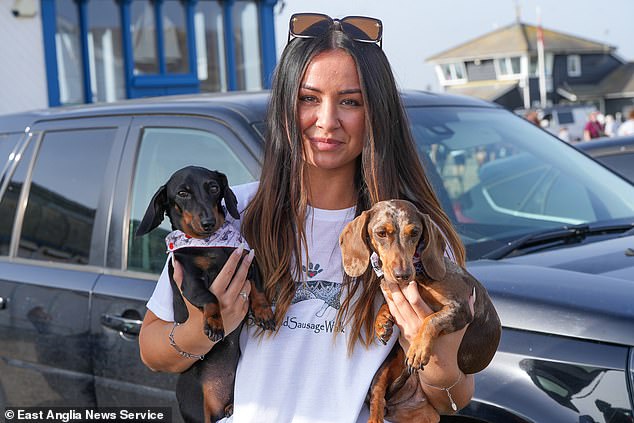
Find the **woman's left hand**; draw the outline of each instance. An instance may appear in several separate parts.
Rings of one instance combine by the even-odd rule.
[[[425,367],[419,374],[423,389],[431,402],[439,412],[452,412],[446,393],[432,387],[448,387],[453,385],[458,381],[462,382],[451,391],[456,393],[455,398],[460,408],[465,406],[473,395],[473,375],[463,375],[458,366],[457,361],[458,350],[467,327],[463,328],[455,332],[439,336],[434,342],[429,363]],[[389,309],[400,331],[399,340],[400,345],[406,353],[419,332],[426,317],[434,312],[424,301],[420,295],[418,284],[414,281],[403,287],[396,283],[384,280],[381,287]],[[475,298],[470,297],[470,307],[473,314]]]

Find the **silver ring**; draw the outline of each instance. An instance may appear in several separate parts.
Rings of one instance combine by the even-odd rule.
[[[248,297],[247,293],[243,291],[238,294],[244,299],[242,300],[247,301]]]

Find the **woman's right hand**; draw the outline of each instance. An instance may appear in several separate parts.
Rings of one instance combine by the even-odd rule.
[[[224,326],[225,335],[230,333],[239,327],[245,316],[248,311],[249,305],[248,299],[251,288],[251,283],[246,279],[249,268],[254,256],[253,250],[240,262],[240,258],[243,252],[243,248],[239,247],[231,254],[223,267],[210,286],[210,290],[218,299]],[[192,304],[183,296],[189,313],[189,317],[188,321],[193,318],[200,322],[200,327],[201,335],[203,332],[203,313],[199,308]],[[180,290],[181,289],[182,279],[182,267],[176,260],[173,264],[174,269],[173,278]],[[246,298],[241,294],[242,293],[246,294]]]

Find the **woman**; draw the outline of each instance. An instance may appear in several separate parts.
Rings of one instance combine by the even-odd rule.
[[[380,48],[381,28],[379,20],[359,17],[334,20],[319,14],[301,14],[292,16],[289,40],[274,76],[268,120],[268,131],[261,182],[233,189],[244,212],[241,222],[243,234],[255,252],[265,280],[267,296],[274,302],[277,331],[273,336],[261,335],[255,327],[244,326],[241,337],[242,355],[237,369],[233,422],[263,422],[310,421],[367,422],[368,410],[364,400],[374,374],[393,346],[396,336],[385,347],[374,341],[372,323],[382,297],[375,277],[369,272],[353,281],[343,276],[338,236],[346,224],[377,201],[393,198],[407,198],[432,217],[446,236],[452,256],[463,265],[465,252],[457,235],[440,206],[418,160],[388,61]],[[474,392],[473,376],[461,374],[455,358],[464,331],[441,336],[425,369],[414,374],[397,396],[401,404],[388,404],[388,419],[399,420],[399,411],[415,407],[426,399],[439,413],[452,413],[452,405],[465,406]],[[142,360],[153,370],[182,372],[195,361],[181,357],[169,344],[171,298],[168,293],[159,301],[156,293],[149,302],[140,337]],[[211,288],[220,301],[226,334],[238,327],[249,307],[241,295],[251,290],[246,275],[249,259],[239,266],[237,253],[229,260]],[[406,351],[425,317],[431,312],[413,284],[401,291],[396,283],[389,282],[390,308],[400,330],[398,341]],[[202,314],[190,306],[190,319],[179,327],[175,339],[180,349],[193,354],[205,354],[214,346],[202,333]],[[157,286],[167,284],[163,274]]]

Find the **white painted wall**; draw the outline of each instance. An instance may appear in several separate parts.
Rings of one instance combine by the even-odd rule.
[[[0,114],[3,114],[48,107],[48,97],[42,33],[42,26],[39,1],[35,1],[37,12],[34,17],[16,18],[12,13],[13,0],[1,0],[0,5]]]

